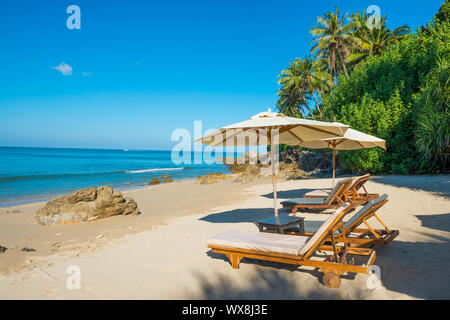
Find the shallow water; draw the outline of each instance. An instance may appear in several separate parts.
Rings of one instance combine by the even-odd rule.
[[[121,190],[148,184],[153,178],[166,174],[170,174],[174,180],[195,178],[198,176],[213,172],[228,172],[227,167],[221,163],[205,164],[173,164],[170,151],[120,150],[92,149],[34,148],[0,147],[0,207],[41,200],[46,200],[57,195],[66,194],[80,188],[95,186],[107,185]],[[195,156],[191,154],[191,160]]]

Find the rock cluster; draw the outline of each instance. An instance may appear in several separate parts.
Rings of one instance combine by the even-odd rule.
[[[291,148],[280,152],[277,174],[277,177],[288,179],[301,179],[313,177],[322,177],[330,175],[331,161],[330,154],[323,152],[312,152],[307,150],[303,150],[299,148]],[[254,153],[248,152],[241,157],[227,162],[223,162],[228,165],[229,170],[238,174],[237,182],[247,183],[261,176],[264,169],[270,175],[270,154],[265,154],[259,155],[258,160],[256,164],[250,162],[251,160],[254,162],[256,158]]]
[[[262,166],[260,165],[251,164],[249,165],[245,165],[244,169],[240,171],[237,171],[241,174],[237,177],[236,182],[248,183],[252,181],[261,176],[261,170]]]
[[[210,184],[215,183],[219,181],[224,180],[228,178],[228,176],[223,174],[219,172],[220,173],[213,173],[207,174],[204,176],[200,176],[196,179],[201,183],[199,184]]]
[[[63,197],[56,198],[50,201],[42,208],[38,211],[36,217],[39,224],[45,225],[61,223],[70,223],[84,221],[91,221],[107,217],[118,215],[137,215],[139,212],[137,204],[133,199],[124,196],[118,191],[113,190],[106,185],[101,187],[94,187],[81,189]]]
[[[159,179],[156,177],[148,183],[151,185],[161,184],[159,183],[161,183],[160,179]]]
[[[160,179],[156,177],[148,183],[151,185],[154,185],[162,183],[169,183],[173,182],[172,176],[169,174],[165,174],[160,176],[161,179]],[[164,180],[161,180],[162,179]]]

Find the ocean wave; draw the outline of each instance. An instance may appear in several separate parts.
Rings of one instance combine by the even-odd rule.
[[[90,177],[93,176],[104,176],[118,174],[133,173],[131,174],[142,173],[160,171],[165,171],[184,170],[184,166],[179,168],[157,168],[137,170],[130,170],[102,172],[82,173],[72,173],[50,174],[44,174],[24,175],[20,176],[0,177],[0,183],[3,182],[23,181],[30,180],[42,180],[68,178]]]
[[[127,173],[143,173],[147,172],[164,171],[168,171],[183,170],[184,168],[185,167],[180,167],[178,168],[160,168],[146,169],[136,170],[124,171]]]
[[[16,176],[4,177],[0,177],[0,182],[26,181],[29,180],[44,180],[53,179],[70,178],[85,177],[111,174],[111,172],[98,172],[99,173],[72,173],[50,174],[40,174],[28,175]],[[112,172],[113,173],[119,173],[117,172]]]

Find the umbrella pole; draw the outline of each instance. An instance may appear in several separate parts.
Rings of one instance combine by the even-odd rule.
[[[333,148],[333,183],[332,188],[334,188],[335,184],[335,148]]]
[[[275,217],[278,217],[277,200],[276,180],[275,169],[275,157],[274,150],[273,137],[272,133],[270,139],[271,152],[271,156],[272,176],[273,191],[274,207],[274,211]]]

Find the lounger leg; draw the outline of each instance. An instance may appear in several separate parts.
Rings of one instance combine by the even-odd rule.
[[[233,255],[227,255],[227,256],[230,261],[232,265],[232,268],[237,269],[239,269],[239,264],[242,259],[242,257],[241,256]]]
[[[293,214],[295,214],[296,213],[298,209],[297,206],[293,206],[291,212]]]

